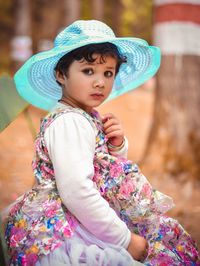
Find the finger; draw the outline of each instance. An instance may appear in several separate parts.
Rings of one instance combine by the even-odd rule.
[[[149,254],[149,245],[147,241],[146,244],[145,249],[140,260],[142,262],[144,262],[147,258]]]
[[[104,132],[107,134],[112,132],[115,131],[122,131],[122,129],[120,125],[112,125],[106,128],[104,128]]]
[[[115,118],[114,114],[110,113],[107,113],[102,116],[102,121],[105,122],[105,121],[110,119]]]
[[[113,119],[110,119],[105,122],[104,121],[103,127],[104,125],[104,130],[114,125],[120,125],[121,126],[119,122],[116,118],[111,118]]]
[[[142,255],[139,261],[142,262],[143,262],[147,259],[148,255],[148,252],[146,250]]]
[[[116,137],[114,138],[119,137],[123,139],[124,137],[123,132],[120,130],[115,130],[117,131],[113,131],[107,134],[106,133],[106,137],[109,139],[112,138]]]

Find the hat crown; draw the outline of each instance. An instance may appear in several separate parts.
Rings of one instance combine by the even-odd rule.
[[[81,41],[82,40],[86,40],[94,38],[111,38],[115,37],[115,35],[111,28],[107,26],[107,25],[100,21],[94,20],[82,21],[84,20],[78,20],[67,27],[62,31],[58,34],[54,41],[54,46],[57,47],[57,46],[70,45]]]

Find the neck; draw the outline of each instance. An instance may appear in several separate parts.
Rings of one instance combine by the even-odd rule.
[[[63,97],[58,101],[66,105],[68,105],[75,108],[78,107],[74,104],[72,104],[74,103],[67,98]]]
[[[85,109],[78,105],[74,103],[71,99],[67,98],[64,96],[57,102],[59,102],[72,107],[74,108],[78,108],[81,109],[90,114],[92,111],[92,107],[90,111],[85,110]]]

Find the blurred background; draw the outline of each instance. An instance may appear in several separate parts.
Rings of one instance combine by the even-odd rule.
[[[117,36],[132,36],[145,39],[149,44],[159,46],[162,53],[161,66],[156,76],[139,88],[105,104],[98,108],[101,113],[112,112],[118,116],[124,126],[125,132],[129,140],[129,158],[138,164],[155,188],[173,197],[176,205],[169,214],[179,220],[200,246],[200,232],[198,224],[200,219],[200,101],[200,0],[90,0],[32,0],[7,0],[0,2],[0,78],[8,74],[11,78],[15,72],[32,54],[49,49],[53,46],[53,40],[59,31],[77,19],[97,19],[105,22],[113,29]],[[31,165],[33,154],[34,139],[39,127],[40,119],[47,113],[32,106],[28,106],[10,125],[0,133],[0,209],[4,208],[33,185],[34,181]],[[7,90],[0,85],[0,105],[1,103],[1,90]]]

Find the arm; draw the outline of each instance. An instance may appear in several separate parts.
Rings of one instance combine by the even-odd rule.
[[[106,242],[119,245],[127,248],[130,242],[131,234],[125,223],[118,217],[112,208],[110,208],[108,202],[102,198],[100,194],[93,184],[92,178],[94,173],[93,160],[95,149],[95,132],[88,120],[79,114],[73,113],[68,113],[57,118],[50,126],[45,133],[45,139],[51,160],[54,166],[56,180],[59,193],[63,202],[66,206],[88,230],[98,238]]]
[[[128,144],[128,140],[125,138],[124,133],[122,126],[120,122],[113,114],[109,113],[103,116],[102,121],[104,125],[104,131],[108,139],[108,144],[109,152],[113,155],[117,156],[121,156],[127,158]],[[131,234],[131,238],[127,249],[134,259],[142,261],[145,259],[148,253],[148,244],[146,240],[142,237],[136,234],[132,233]]]
[[[118,149],[112,149],[111,146],[108,145],[109,151],[111,155],[118,156],[122,157],[127,158],[128,152],[128,140],[125,136],[124,138],[124,142],[122,143],[124,143],[120,149],[119,150],[117,145],[116,148]]]
[[[119,120],[111,113],[107,113],[102,117],[102,121],[104,126],[104,131],[108,140],[108,146],[110,154],[116,156],[120,156],[126,158],[127,158],[128,148],[128,141],[126,137],[124,135],[124,131],[122,126]]]

